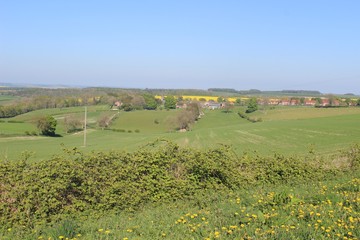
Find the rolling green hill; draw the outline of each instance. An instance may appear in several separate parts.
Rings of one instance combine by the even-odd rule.
[[[109,151],[114,150],[126,150],[133,151],[159,139],[166,139],[174,142],[182,146],[189,146],[197,148],[209,148],[223,144],[232,145],[237,152],[256,151],[267,154],[277,152],[288,154],[302,154],[314,150],[323,153],[331,153],[337,150],[342,149],[354,143],[360,143],[360,108],[318,109],[314,108],[280,107],[270,110],[260,110],[252,114],[253,117],[260,117],[265,121],[256,123],[252,123],[239,117],[236,109],[229,113],[225,113],[219,110],[206,110],[204,115],[198,122],[194,124],[191,131],[185,132],[169,131],[171,127],[171,119],[180,111],[176,110],[120,112],[108,130],[102,130],[96,126],[96,121],[105,114],[113,115],[118,112],[109,110],[106,106],[97,106],[88,108],[88,121],[89,129],[87,135],[87,146],[83,148],[83,132],[67,134],[64,129],[63,120],[65,116],[70,115],[82,118],[84,109],[80,107],[64,109],[50,109],[36,111],[21,115],[9,120],[23,121],[25,123],[10,123],[4,122],[0,123],[0,132],[7,136],[0,138],[0,158],[18,159],[24,151],[34,152],[32,159],[45,159],[55,154],[60,154],[63,148],[79,148],[84,151],[101,150]],[[48,114],[53,115],[58,121],[57,133],[63,136],[54,138],[37,136],[25,136],[24,131],[37,131],[33,119]]]

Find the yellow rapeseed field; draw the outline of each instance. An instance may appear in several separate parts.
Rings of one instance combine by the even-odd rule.
[[[194,95],[183,95],[181,96],[175,96],[177,97],[181,97],[185,100],[194,100],[199,101],[205,99],[207,101],[213,101],[217,102],[217,101],[220,96],[212,96]],[[223,98],[227,101],[230,102],[234,102],[239,98],[232,97],[228,97],[230,98]],[[165,96],[156,95],[155,98],[158,99],[163,99],[161,98]],[[245,100],[250,99],[247,97],[241,97],[240,99],[244,101]]]

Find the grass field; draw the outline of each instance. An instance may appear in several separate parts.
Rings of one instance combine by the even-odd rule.
[[[222,144],[232,145],[236,152],[255,151],[266,154],[277,152],[288,154],[302,154],[314,149],[316,151],[323,153],[330,153],[345,148],[351,144],[360,142],[360,108],[345,108],[323,109],[299,107],[278,107],[274,109],[260,110],[252,114],[253,117],[260,117],[265,121],[256,123],[252,123],[239,117],[236,109],[229,113],[225,113],[219,110],[211,111],[205,111],[205,115],[193,126],[191,131],[181,133],[168,130],[170,119],[177,114],[178,110],[120,112],[108,131],[96,127],[96,120],[104,114],[115,115],[117,111],[111,111],[105,106],[88,107],[88,116],[89,130],[87,136],[87,146],[83,148],[83,132],[66,134],[64,129],[63,122],[64,117],[68,115],[83,117],[84,107],[40,110],[21,115],[8,120],[22,121],[25,123],[10,123],[4,122],[0,123],[0,134],[8,136],[0,138],[0,158],[18,159],[24,151],[34,152],[32,159],[45,159],[55,154],[60,154],[63,147],[70,148],[76,147],[85,151],[102,150],[135,150],[159,139],[165,139],[173,141],[182,146],[189,146],[197,148],[206,148],[218,146]],[[53,115],[58,121],[57,133],[63,136],[54,138],[44,137],[23,136],[25,131],[37,131],[33,120],[46,114]]]
[[[0,105],[6,105],[11,103],[15,100],[19,98],[17,97],[6,95],[1,95],[0,93]]]
[[[252,116],[259,117],[267,121],[280,120],[288,120],[309,119],[327,117],[339,116],[346,115],[360,114],[360,109],[355,107],[349,108],[324,108],[302,107],[295,106],[293,107],[283,107],[279,106],[274,109],[268,108],[261,109],[251,114]]]
[[[135,111],[133,112],[121,112],[118,117],[111,126],[112,129],[120,129],[129,130],[133,131],[137,129],[142,133],[147,133],[151,134],[156,133],[163,133],[169,131],[170,127],[169,123],[170,123],[171,119],[174,115],[174,111]]]
[[[0,122],[0,136],[23,136],[26,131],[30,132],[34,131],[38,132],[35,125],[34,125],[30,123],[20,122],[9,122],[3,121],[5,122]]]

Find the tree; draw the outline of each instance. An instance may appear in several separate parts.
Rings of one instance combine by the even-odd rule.
[[[330,94],[331,95],[327,95],[328,101],[329,99],[329,104],[327,105],[331,106],[334,106],[336,101],[337,101],[337,99],[334,95]]]
[[[127,94],[123,96],[122,95],[121,99],[120,99],[123,104],[131,104],[131,102],[133,98],[133,97]]]
[[[105,115],[101,117],[100,118],[97,122],[98,126],[102,128],[103,131],[105,127],[106,129],[109,125],[111,121],[111,118],[109,116]]]
[[[139,95],[134,95],[132,98],[130,103],[134,109],[140,110],[144,108],[145,102],[145,100],[143,96]]]
[[[55,136],[55,132],[57,124],[57,121],[54,117],[50,116],[45,116],[47,117],[43,117],[39,119],[38,119],[37,123],[37,127],[41,133],[42,135],[49,136]]]
[[[218,104],[219,103],[225,102],[225,99],[222,97],[218,97],[217,100]]]
[[[128,112],[129,111],[130,111],[134,110],[133,106],[129,103],[125,103],[121,105],[120,109],[121,109]]]
[[[200,114],[200,105],[196,102],[192,102],[187,105],[186,111],[190,112],[191,114],[191,118],[195,121],[199,118]]]
[[[117,101],[118,101],[118,98],[111,96],[106,96],[106,103],[110,105],[110,109],[112,109]]]
[[[243,105],[242,104],[242,102],[240,98],[238,98],[235,100],[235,104],[239,106]]]
[[[227,113],[231,112],[231,111],[234,107],[235,106],[229,103],[226,103],[224,107],[224,112]]]
[[[345,102],[347,106],[350,106],[351,100],[350,98],[345,98]]]
[[[64,121],[64,126],[67,134],[68,133],[75,132],[81,130],[82,128],[83,122],[79,119],[75,117],[70,115],[71,116],[65,116]]]
[[[321,98],[319,97],[313,99],[316,101],[316,104],[314,105],[318,106],[322,105],[323,102]]]
[[[181,130],[184,129],[188,130],[190,128],[190,124],[194,122],[193,118],[192,117],[192,113],[189,111],[184,110],[178,113],[180,114],[177,115],[176,122],[177,128]]]
[[[145,100],[145,104],[144,109],[150,110],[154,110],[156,109],[158,104],[154,96],[150,95],[151,94],[147,94],[143,96]]]
[[[246,113],[251,113],[257,111],[255,110],[259,110],[258,109],[257,99],[256,98],[251,98],[249,101],[247,108]]]
[[[165,109],[176,109],[176,100],[174,96],[167,96],[163,99],[165,100],[165,104],[164,105]]]
[[[303,97],[301,97],[300,100],[299,100],[301,105],[304,105],[305,103],[305,98]]]
[[[184,129],[189,130],[191,124],[198,120],[200,113],[200,107],[198,103],[196,102],[192,102],[187,105],[187,108],[178,113],[175,124],[176,124],[176,128],[180,129],[180,130]]]
[[[360,97],[357,101],[357,106],[360,106]]]

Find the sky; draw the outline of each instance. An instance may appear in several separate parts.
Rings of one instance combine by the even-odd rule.
[[[220,88],[275,90],[291,89],[304,90],[318,90],[324,93],[360,93],[360,0],[252,0],[180,0],[135,0],[131,1],[119,0],[32,0],[0,0],[0,82],[17,83],[50,84],[121,87],[132,88],[193,88],[197,89]]]

